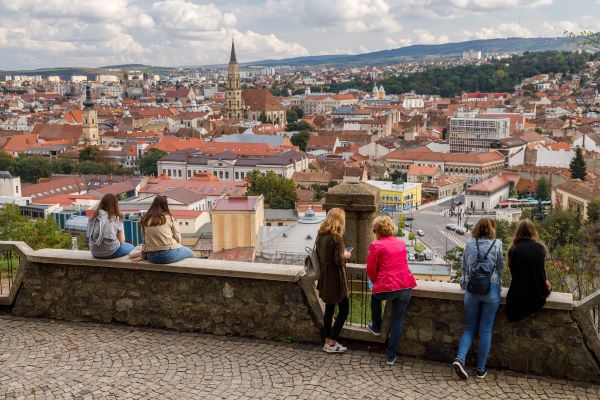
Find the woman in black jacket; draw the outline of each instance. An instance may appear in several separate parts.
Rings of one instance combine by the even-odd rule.
[[[546,247],[541,243],[534,222],[524,218],[517,226],[508,254],[508,265],[511,272],[512,278],[506,299],[506,314],[509,321],[518,321],[542,309],[551,290],[551,285],[546,276],[545,267]]]

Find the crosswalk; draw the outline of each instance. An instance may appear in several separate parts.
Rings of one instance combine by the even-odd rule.
[[[463,249],[464,249],[466,242],[466,238],[460,236],[456,234],[454,234],[446,230],[441,230],[440,228],[439,232],[449,240],[455,244],[457,246]]]

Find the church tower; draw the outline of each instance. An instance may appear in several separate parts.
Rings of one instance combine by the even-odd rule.
[[[83,125],[82,136],[80,142],[87,146],[95,146],[100,144],[100,141],[98,129],[97,112],[95,108],[94,103],[91,97],[91,88],[88,84],[86,87],[86,98],[83,104],[84,105],[83,116]]]
[[[228,86],[225,97],[225,105],[223,111],[224,118],[240,119],[245,118],[244,111],[244,107],[242,97],[242,93],[240,81],[239,65],[237,62],[233,40],[232,39],[231,53],[228,68],[228,77],[227,75]]]

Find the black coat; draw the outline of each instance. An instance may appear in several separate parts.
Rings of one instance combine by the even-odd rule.
[[[525,239],[519,241],[508,251],[508,265],[511,272],[512,278],[506,299],[506,314],[509,321],[515,321],[520,320],[542,309],[550,292],[546,285],[545,260],[546,251],[543,245],[534,241]]]

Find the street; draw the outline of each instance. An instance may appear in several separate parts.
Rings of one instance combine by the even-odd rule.
[[[412,228],[412,232],[416,233],[419,229],[424,231],[425,235],[420,238],[424,244],[436,254],[443,258],[447,251],[457,246],[464,248],[468,237],[468,233],[464,236],[446,229],[446,224],[457,224],[457,216],[449,217],[449,211],[451,200],[446,201],[446,202],[420,210],[416,210],[412,212],[413,221],[406,221]],[[472,216],[469,218],[465,216],[463,222],[473,223],[479,218]],[[455,200],[462,201],[462,195]]]

